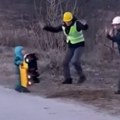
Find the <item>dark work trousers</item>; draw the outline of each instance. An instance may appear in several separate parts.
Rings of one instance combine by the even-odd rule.
[[[72,64],[73,64],[79,76],[79,77],[83,75],[83,71],[81,66],[80,59],[84,50],[84,47],[71,48],[69,47],[68,46],[65,57],[63,61],[63,66],[64,78],[66,79],[70,79],[71,78],[70,71],[70,63],[72,59]]]

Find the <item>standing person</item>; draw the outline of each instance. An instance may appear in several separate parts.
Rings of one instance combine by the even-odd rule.
[[[69,65],[72,58],[73,60],[73,62],[72,62],[79,76],[78,84],[79,83],[83,83],[86,79],[85,75],[84,74],[80,63],[80,59],[82,54],[84,50],[85,44],[85,40],[83,34],[83,30],[87,30],[88,28],[88,26],[85,20],[79,20],[75,17],[73,15],[71,12],[65,12],[63,16],[63,24],[56,27],[49,26],[45,26],[44,25],[43,30],[49,31],[54,33],[57,32],[63,31],[63,32],[66,37],[67,49],[66,54],[63,61],[64,77],[65,81],[64,79],[63,84],[72,84],[72,79],[70,73],[70,69]]]
[[[22,84],[23,81],[21,81],[22,78],[26,76],[24,75],[21,76],[21,72],[20,71],[23,65],[24,68],[24,62],[23,64],[24,60],[24,56],[26,53],[23,47],[21,46],[16,46],[14,50],[15,58],[14,59],[14,63],[16,67],[16,72],[18,77],[16,85],[15,90],[19,92],[31,92],[26,88],[28,87],[24,87]]]
[[[119,53],[120,53],[120,16],[116,16],[112,21],[112,29],[110,30],[106,30],[106,35],[108,39],[112,41],[112,42],[117,44]],[[119,79],[118,86],[118,90],[114,93],[119,94],[120,94],[120,81]]]

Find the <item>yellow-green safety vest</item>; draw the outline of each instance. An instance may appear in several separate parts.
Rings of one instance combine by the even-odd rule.
[[[66,27],[62,26],[63,31],[67,39],[66,42],[69,43],[70,41],[71,44],[75,44],[85,41],[84,37],[83,32],[82,30],[78,32],[77,30],[76,23],[76,21],[73,26],[71,26],[69,34],[66,33],[65,28]]]

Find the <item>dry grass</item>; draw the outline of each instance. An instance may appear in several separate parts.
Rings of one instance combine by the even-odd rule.
[[[83,85],[76,85],[77,78],[73,72],[74,84],[65,86],[60,84],[63,80],[62,73],[62,62],[65,52],[65,44],[63,34],[54,34],[48,33],[42,30],[40,25],[41,19],[45,23],[49,23],[51,19],[50,18],[47,20],[42,18],[41,16],[33,21],[33,17],[29,18],[30,12],[29,6],[23,5],[25,7],[22,7],[22,4],[18,5],[18,9],[23,11],[21,14],[15,10],[11,9],[10,12],[6,9],[0,10],[0,26],[1,24],[0,31],[0,63],[1,67],[0,72],[0,84],[13,88],[16,82],[16,78],[15,69],[13,62],[13,48],[17,45],[22,45],[30,52],[37,52],[39,55],[39,61],[38,61],[40,76],[41,74],[41,83],[30,88],[32,92],[39,95],[43,94],[49,97],[63,97],[75,99],[86,102],[91,104],[91,103],[97,106],[107,108],[116,111],[120,112],[120,106],[118,109],[120,98],[115,96],[113,93],[116,87],[117,81],[119,78],[119,59],[116,55],[112,56],[109,48],[104,46],[103,43],[110,45],[105,39],[104,32],[103,30],[106,23],[110,23],[110,20],[114,13],[110,11],[106,12],[106,7],[108,4],[106,1],[104,6],[101,5],[102,1],[98,5],[98,0],[93,0],[96,4],[87,0],[84,4],[85,0],[81,2],[83,6],[80,7],[81,13],[87,19],[90,26],[88,31],[86,35],[86,42],[87,44],[86,49],[86,53],[82,59],[83,66],[88,79]],[[54,19],[51,24],[58,24],[58,19]],[[24,19],[21,15],[24,16],[24,12],[26,12],[27,7],[28,12]],[[101,20],[101,14],[105,19],[105,23]],[[105,6],[104,10],[100,11],[101,9],[100,4],[103,8]],[[117,59],[111,61],[113,56]],[[4,45],[9,46],[9,47],[1,47]],[[15,7],[13,3],[12,6]],[[93,10],[93,5],[95,7]],[[90,10],[92,10],[90,15]],[[117,9],[114,11],[118,11]],[[111,4],[112,6],[112,1]]]

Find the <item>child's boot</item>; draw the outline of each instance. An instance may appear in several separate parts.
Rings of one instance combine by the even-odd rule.
[[[30,92],[26,87],[22,87],[21,93],[22,92],[29,93]]]
[[[22,92],[22,87],[20,86],[16,86],[15,89],[17,92]]]

